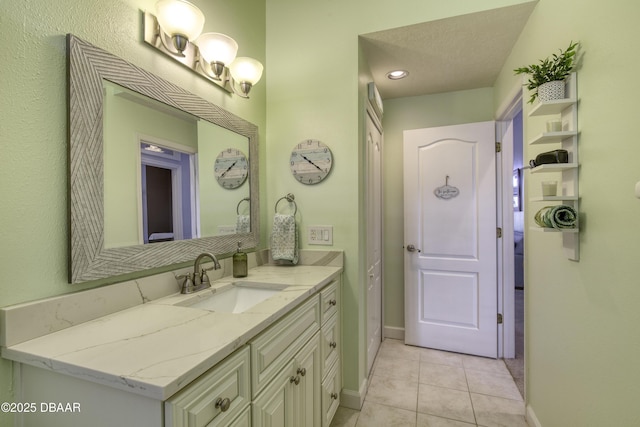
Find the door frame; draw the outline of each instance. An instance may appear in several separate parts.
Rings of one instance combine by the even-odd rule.
[[[501,143],[501,152],[497,154],[497,169],[498,195],[497,204],[498,226],[502,228],[502,238],[498,248],[498,311],[503,314],[503,324],[498,325],[498,357],[507,358],[515,358],[515,292],[513,284],[515,279],[514,262],[504,262],[514,257],[514,228],[512,198],[513,192],[512,172],[513,168],[513,145],[503,143],[503,137],[510,123],[517,113],[522,110],[523,94],[522,85],[518,83],[511,90],[500,107],[496,110],[496,141]]]

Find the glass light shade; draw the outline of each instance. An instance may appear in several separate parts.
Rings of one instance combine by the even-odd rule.
[[[238,46],[237,42],[230,37],[220,33],[204,33],[197,39],[196,43],[204,60],[210,63],[215,62],[219,62],[227,65],[233,62],[236,57]]]
[[[253,85],[260,80],[263,70],[263,65],[258,61],[252,58],[246,57],[237,57],[229,66],[229,70],[234,80],[239,83],[248,83]]]
[[[186,1],[182,0],[159,0],[156,5],[156,17],[160,26],[165,33],[172,37],[176,35],[183,35],[191,41],[197,38],[202,31],[204,24],[204,15],[197,7]]]

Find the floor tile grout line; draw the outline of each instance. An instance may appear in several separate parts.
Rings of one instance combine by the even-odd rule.
[[[474,418],[474,423],[477,427],[478,421],[475,409],[472,398],[471,397],[471,389],[467,375],[467,369],[464,363],[464,359],[462,360],[463,368],[463,372],[465,376],[465,380],[467,384],[467,391],[469,400]]]

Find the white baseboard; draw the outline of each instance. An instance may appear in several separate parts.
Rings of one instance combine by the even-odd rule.
[[[387,338],[395,339],[404,341],[405,331],[405,330],[406,329],[397,327],[385,326],[384,329],[384,337]]]
[[[365,378],[362,383],[359,391],[356,391],[347,389],[343,389],[341,393],[341,398],[340,405],[347,408],[357,410],[361,410],[368,388],[368,380]]]
[[[526,405],[526,420],[529,425],[533,427],[542,427],[541,423],[540,423],[535,414],[533,409],[530,405]]]

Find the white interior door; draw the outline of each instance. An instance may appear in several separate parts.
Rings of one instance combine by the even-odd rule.
[[[404,140],[405,276],[405,340],[407,344],[497,358],[497,263],[495,122],[484,122],[461,125],[404,131]]]
[[[382,138],[381,128],[378,127],[371,116],[367,114],[366,124],[367,142],[367,262],[367,362],[367,373],[370,372],[382,339],[382,168],[381,164]]]

